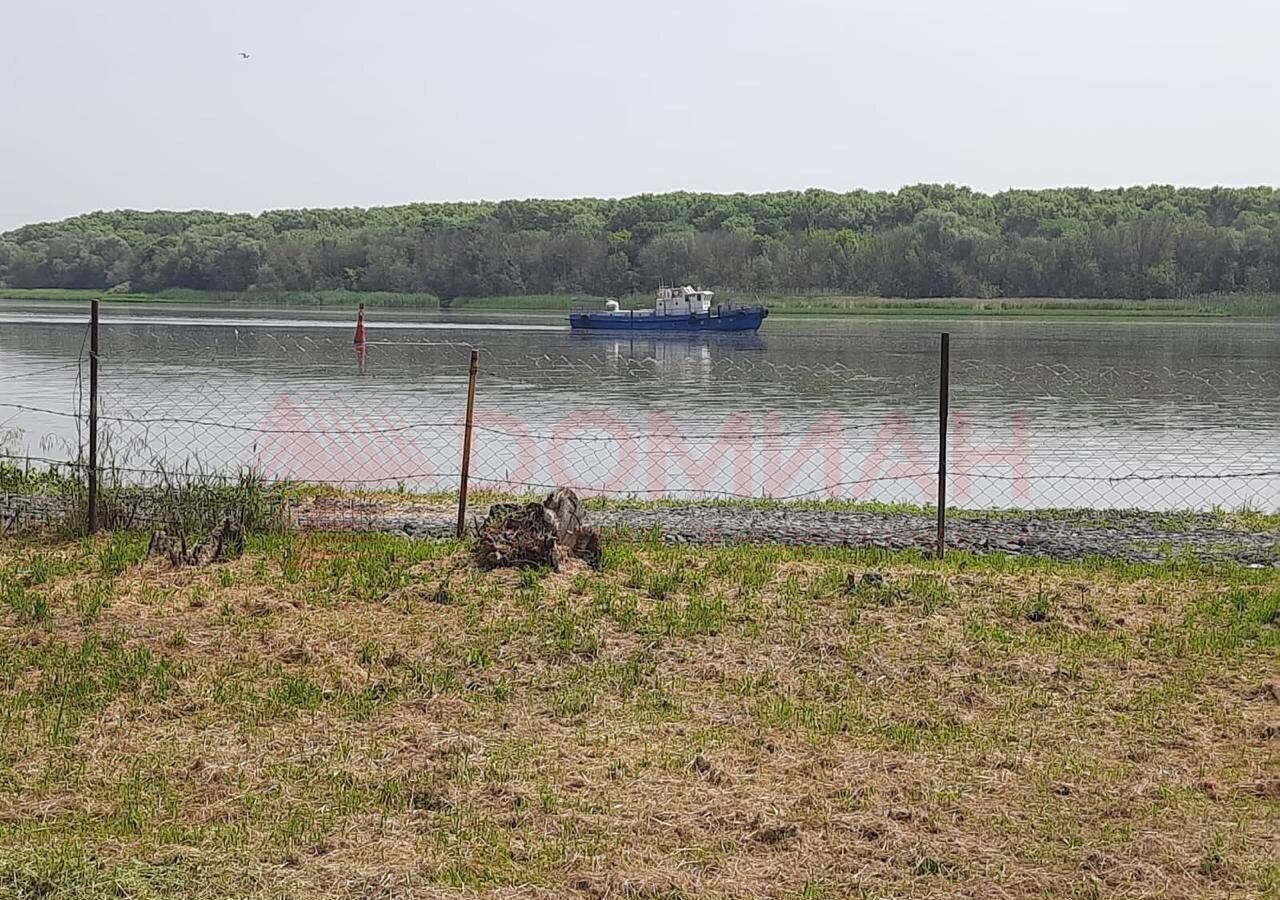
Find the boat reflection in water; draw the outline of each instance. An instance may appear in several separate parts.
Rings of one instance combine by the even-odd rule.
[[[750,357],[764,354],[768,344],[755,332],[716,333],[644,332],[609,333],[591,330],[576,330],[571,333],[571,344],[600,358],[609,370],[639,378],[656,376],[685,382],[710,383],[717,364],[723,365],[743,356]]]

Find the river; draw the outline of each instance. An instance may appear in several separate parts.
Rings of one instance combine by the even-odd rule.
[[[950,333],[949,503],[969,507],[1226,508],[1280,509],[1280,323],[1272,321],[1082,317],[772,316],[757,336],[679,337],[575,335],[557,315],[371,309],[364,353],[355,349],[353,310],[104,302],[100,332],[101,401],[107,460],[125,476],[144,480],[174,469],[220,474],[251,464],[268,475],[380,488],[454,489],[458,476],[470,349],[479,350],[472,475],[478,487],[519,488],[568,483],[586,491],[625,495],[827,497],[931,503],[935,498],[939,426],[939,332]],[[80,304],[0,301],[0,438],[8,454],[49,461],[76,458],[87,407],[87,307]]]

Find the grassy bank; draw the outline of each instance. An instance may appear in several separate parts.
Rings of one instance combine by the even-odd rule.
[[[631,542],[609,545],[603,572],[477,572],[462,546],[377,536],[256,536],[238,561],[180,572],[144,558],[145,533],[97,539],[11,538],[0,544],[0,785],[0,885],[13,896],[259,897],[426,896],[456,892],[608,897],[972,895],[986,890],[1014,896],[1226,896],[1275,894],[1280,882],[1273,841],[1280,791],[1275,765],[1280,574],[1230,567],[1047,564],[957,555],[944,563],[865,552],[747,548],[703,550]]]
[[[356,307],[360,302],[372,307],[398,307],[432,309],[440,308],[440,301],[434,294],[422,293],[361,292],[339,290],[313,291],[260,291],[228,292],[173,289],[157,293],[112,293],[88,290],[40,289],[0,289],[0,300],[87,302],[95,298],[111,302],[144,303],[173,302],[212,305],[224,304],[335,307]]]
[[[772,312],[783,314],[882,315],[1075,316],[1098,317],[1280,317],[1280,295],[1227,295],[1170,299],[1131,300],[1091,298],[940,298],[918,299],[813,295],[802,297],[770,297],[766,295],[758,299],[769,304]],[[742,300],[753,299],[751,295],[741,295]]]
[[[739,302],[764,303],[778,315],[914,315],[1184,317],[1280,317],[1280,295],[1223,295],[1170,299],[1134,300],[1072,298],[937,298],[915,299],[853,296],[831,294],[785,295],[725,290],[721,295]],[[228,303],[300,306],[353,306],[364,301],[369,307],[542,312],[564,312],[573,307],[602,305],[604,298],[587,295],[519,295],[461,298],[442,301],[434,295],[337,291],[289,292],[278,291],[220,292],[172,290],[154,294],[125,293],[111,294],[95,291],[48,289],[0,289],[0,299],[39,301],[87,301],[97,296],[115,302],[184,302],[214,304]],[[652,307],[652,295],[646,292],[622,298],[623,308]]]
[[[456,491],[353,490],[320,483],[286,482],[268,483],[249,470],[227,477],[193,475],[177,471],[169,474],[168,487],[139,488],[122,483],[121,473],[108,471],[101,487],[100,515],[105,527],[128,527],[141,517],[151,521],[188,523],[191,532],[210,529],[223,515],[233,514],[238,520],[265,525],[285,522],[287,506],[322,498],[338,508],[345,504],[369,510],[382,506],[405,512],[427,509],[456,509],[458,497]],[[1173,531],[1207,526],[1280,536],[1280,513],[1247,508],[1155,512],[1133,509],[1048,508],[1032,509],[974,509],[948,506],[948,519],[1009,523],[1060,521],[1087,527],[1111,527],[1124,523],[1142,523],[1154,529]],[[587,510],[658,510],[675,507],[717,511],[843,513],[922,517],[931,521],[936,517],[936,506],[847,499],[778,500],[766,498],[745,499],[633,498],[619,496],[585,498]],[[0,493],[32,497],[52,497],[66,502],[74,515],[60,525],[65,531],[82,532],[87,486],[74,466],[33,467],[15,459],[0,459]],[[477,488],[469,491],[469,508],[475,513],[494,503],[539,502],[545,492],[515,493]]]

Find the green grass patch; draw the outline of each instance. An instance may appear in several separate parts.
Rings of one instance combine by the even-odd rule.
[[[719,289],[721,302],[766,304],[776,315],[946,316],[1141,317],[1224,317],[1271,318],[1280,315],[1280,294],[1228,294],[1139,300],[1118,298],[969,298],[965,297],[895,298],[827,293],[774,293]],[[175,302],[215,305],[223,304],[334,307],[364,304],[370,307],[526,312],[567,312],[570,308],[602,306],[605,297],[586,294],[544,294],[459,297],[442,300],[434,294],[329,290],[300,291],[258,290],[230,292],[171,289],[155,294],[48,288],[28,289],[0,288],[0,300],[87,302],[96,297],[115,302]],[[623,308],[652,308],[653,298],[651,291],[618,298]]]
[[[299,534],[267,529],[250,535],[242,559],[180,570],[140,556],[141,532],[72,540],[55,534],[17,536],[0,544],[0,845],[0,891],[20,896],[379,896],[388,883],[571,896],[910,895],[926,887],[973,893],[1004,871],[1054,897],[1077,894],[1082,870],[1141,872],[1171,897],[1263,894],[1271,883],[1273,684],[1280,659],[1280,572],[1185,558],[1161,564],[1042,560],[954,553],[939,562],[914,553],[759,546],[708,548],[611,539],[602,570],[476,570],[464,541],[418,541],[386,534]],[[957,845],[985,847],[982,865],[955,856]],[[435,599],[447,576],[450,602]]]

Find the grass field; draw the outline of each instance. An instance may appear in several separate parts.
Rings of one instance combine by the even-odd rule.
[[[180,572],[144,558],[145,534],[96,539],[8,538],[0,545],[0,892],[17,897],[390,897],[467,895],[665,898],[715,896],[1276,896],[1280,883],[1275,837],[1280,814],[1280,573],[1231,567],[1056,564],[956,555],[944,563],[855,551],[673,548],[643,541],[610,543],[603,572],[476,572],[463,546],[374,536],[281,535],[254,538],[239,561]]]
[[[1167,299],[1135,300],[1075,298],[930,298],[918,299],[848,296],[832,294],[790,295],[726,291],[721,295],[741,303],[754,302],[767,304],[775,315],[907,315],[1190,317],[1280,317],[1280,295],[1229,295]],[[261,291],[227,293],[183,290],[171,290],[156,294],[106,294],[98,291],[51,289],[0,289],[0,299],[39,301],[87,301],[97,296],[113,302],[176,302],[306,306],[354,306],[362,301],[371,307],[543,312],[564,312],[573,307],[602,305],[604,298],[585,295],[520,295],[462,298],[443,301],[431,294],[405,294],[344,291],[340,290],[303,292]],[[652,294],[646,293],[621,298],[624,308],[652,307]]]
[[[85,302],[97,298],[113,303],[130,303],[183,302],[215,305],[222,304],[340,307],[354,307],[362,302],[371,307],[397,307],[438,309],[441,303],[435,295],[427,293],[357,292],[343,290],[222,292],[173,289],[154,294],[133,292],[117,293],[88,290],[42,289],[0,289],[0,300],[13,300],[67,302]]]
[[[1232,295],[1142,300],[1087,298],[933,298],[917,299],[824,295],[794,297],[742,294],[741,301],[746,302],[754,299],[769,304],[772,312],[784,314],[896,315],[1056,316],[1179,317],[1274,317],[1280,315],[1280,295]]]

